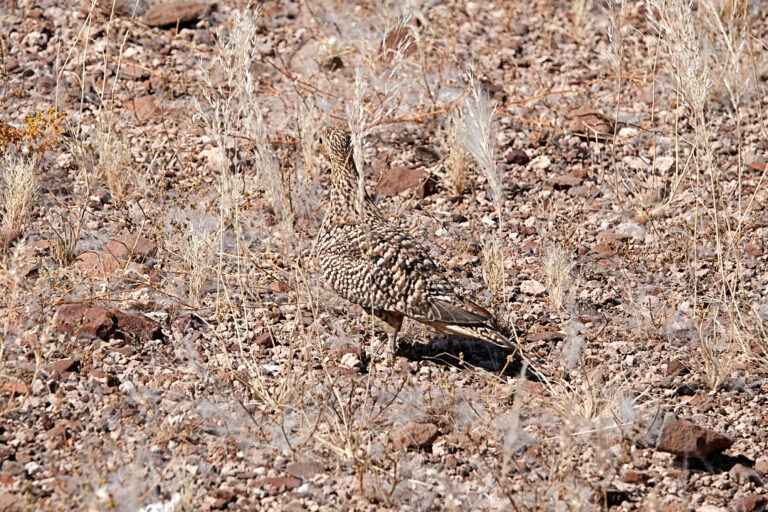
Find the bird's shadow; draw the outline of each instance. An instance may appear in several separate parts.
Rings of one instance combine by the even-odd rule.
[[[520,355],[511,349],[497,346],[479,339],[440,335],[433,337],[427,344],[411,339],[401,339],[397,351],[397,356],[403,357],[411,361],[429,361],[440,365],[464,369],[475,369],[479,368],[499,376],[514,377],[519,377],[524,366]],[[533,373],[527,370],[524,377],[529,380],[539,380]]]

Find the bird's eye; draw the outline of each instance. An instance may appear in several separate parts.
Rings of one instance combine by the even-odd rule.
[[[323,143],[323,141],[322,137],[319,137],[318,139],[318,143],[321,144]]]

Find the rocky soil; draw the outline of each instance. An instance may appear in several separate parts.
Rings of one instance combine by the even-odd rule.
[[[697,123],[673,58],[674,38],[649,21],[646,3],[630,1],[619,24],[615,10],[584,2],[414,2],[411,10],[397,3],[264,1],[256,25],[242,22],[243,2],[67,2],[18,0],[0,5],[0,128],[25,129],[43,118],[43,135],[16,141],[0,129],[0,152],[33,155],[39,188],[29,221],[0,230],[0,510],[565,510],[760,511],[768,509],[768,216],[766,105],[768,3],[750,2],[740,20],[719,1],[723,33],[707,28],[705,3],[694,2],[693,17],[712,58],[692,76],[706,83],[704,123]],[[316,154],[311,133],[322,124],[346,125],[361,104],[368,129],[363,157],[368,187],[380,207],[422,240],[449,277],[494,314],[520,344],[514,354],[476,341],[441,336],[407,322],[395,360],[383,359],[383,334],[363,310],[334,295],[317,269],[312,247],[326,207],[327,164]],[[448,112],[460,112],[470,93],[468,71],[494,107],[495,162],[503,183],[503,212],[499,219],[486,178],[470,160],[464,186],[456,185],[456,166],[444,128]],[[253,37],[239,47],[254,57],[243,69],[227,58],[225,42],[244,25]],[[748,29],[735,73],[721,36]],[[487,257],[501,223],[500,261]],[[249,108],[261,111],[266,132],[260,133]],[[41,114],[50,108],[60,113],[61,126]],[[110,157],[120,172],[109,175]]]

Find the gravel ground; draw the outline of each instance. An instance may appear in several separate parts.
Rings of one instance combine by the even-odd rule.
[[[586,2],[415,2],[409,9],[397,3],[264,1],[255,24],[240,16],[242,3],[18,1],[0,6],[0,148],[11,156],[31,151],[39,187],[29,219],[13,227],[6,212],[1,235],[0,510],[567,510],[760,511],[768,509],[768,306],[765,88],[768,77],[768,2],[695,2],[690,16],[701,40],[682,61],[678,34],[664,30],[675,1],[649,18],[646,3],[629,1],[624,12]],[[514,354],[477,341],[441,336],[407,320],[395,360],[383,359],[384,336],[363,309],[336,296],[318,272],[313,247],[326,207],[327,165],[313,147],[312,132],[325,123],[345,126],[362,111],[366,180],[379,206],[423,242],[451,280],[490,310],[520,344]],[[500,219],[487,178],[445,133],[446,117],[471,99],[468,72],[494,108],[492,137],[503,194]],[[730,58],[723,33],[737,43],[741,27],[749,32],[738,58]],[[240,54],[226,53],[231,34],[249,34]],[[705,84],[699,119],[690,84]],[[457,185],[458,156],[469,162],[463,186]],[[60,239],[78,239],[68,259]],[[13,142],[10,128],[37,135]],[[494,240],[500,243],[497,259],[487,256]]]

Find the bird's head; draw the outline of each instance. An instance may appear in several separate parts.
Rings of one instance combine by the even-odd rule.
[[[330,162],[333,166],[346,164],[352,159],[352,153],[350,137],[343,130],[333,127],[324,127],[318,133],[317,142],[321,152]]]

